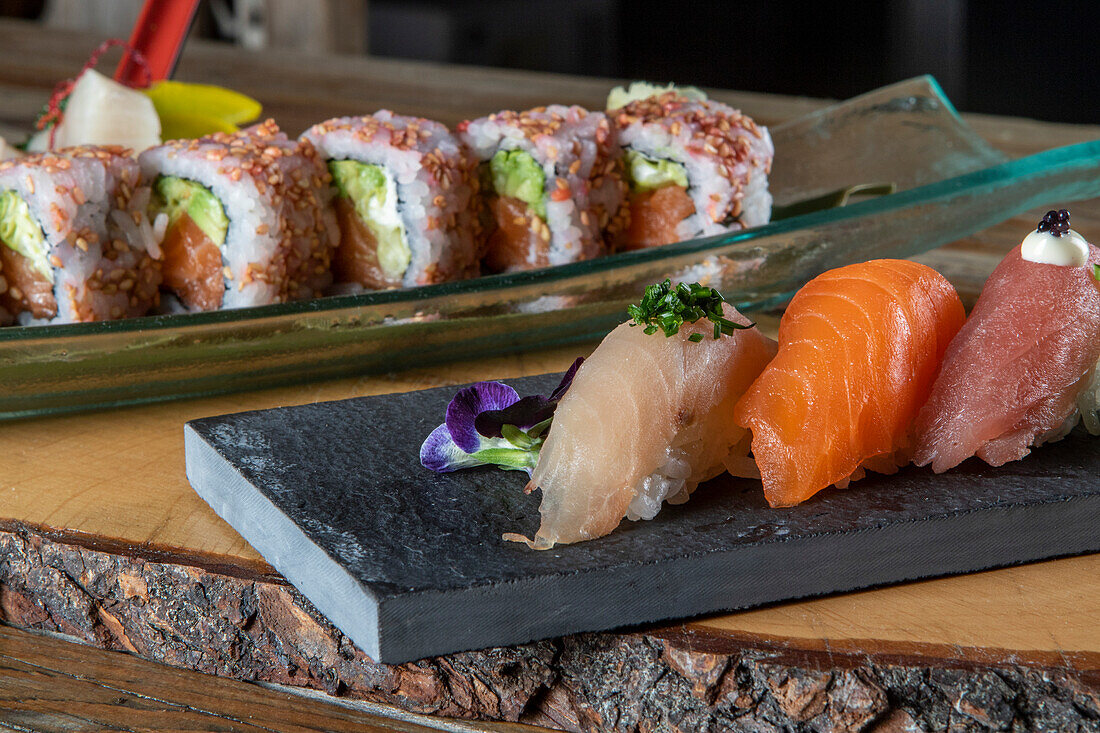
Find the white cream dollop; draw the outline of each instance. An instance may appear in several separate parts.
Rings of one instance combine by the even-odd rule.
[[[1021,246],[1021,258],[1036,263],[1066,266],[1084,266],[1089,260],[1089,244],[1079,233],[1071,229],[1065,235],[1056,236],[1049,232],[1031,231],[1024,239]]]

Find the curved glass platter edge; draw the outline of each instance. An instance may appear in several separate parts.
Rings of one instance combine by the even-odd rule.
[[[0,420],[236,391],[330,377],[389,371],[597,339],[625,319],[625,304],[637,300],[644,285],[666,278],[712,284],[745,311],[778,305],[809,279],[830,268],[871,258],[911,256],[967,235],[1034,207],[1100,196],[1100,141],[1065,147],[1009,162],[964,125],[933,79],[922,77],[886,87],[771,129],[778,153],[772,176],[773,196],[783,205],[856,183],[879,181],[895,183],[900,192],[729,234],[536,271],[498,275],[416,288],[340,296],[240,310],[149,317],[98,323],[0,329]]]

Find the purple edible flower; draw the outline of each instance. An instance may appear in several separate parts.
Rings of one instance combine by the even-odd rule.
[[[564,376],[558,387],[547,397],[537,395],[521,398],[513,388],[500,382],[480,382],[459,391],[448,405],[444,423],[435,428],[421,446],[420,456],[423,466],[437,472],[447,472],[478,465],[491,464],[507,469],[532,472],[556,406],[569,387],[583,359],[577,359]]]
[[[451,401],[447,407],[445,424],[456,446],[469,454],[481,449],[481,439],[475,426],[476,419],[482,414],[488,411],[500,411],[516,403],[520,398],[517,392],[511,387],[499,382],[488,381],[476,383],[459,391]]]
[[[506,407],[519,400],[519,395],[513,388],[500,382],[487,381],[474,384],[459,391],[448,404],[444,423],[435,428],[422,445],[420,455],[422,464],[429,469],[439,472],[447,472],[484,463],[473,455],[487,446],[474,428],[474,422],[478,414],[485,410],[494,410]]]
[[[442,424],[432,431],[421,447],[420,458],[423,466],[437,472],[449,472],[462,468],[480,465],[481,461],[474,457],[473,453],[468,453],[459,448],[452,439],[446,424]]]
[[[537,395],[527,396],[501,408],[484,411],[477,415],[474,423],[478,433],[489,438],[501,438],[503,425],[513,425],[523,431],[527,431],[551,418],[559,402],[570,386],[580,365],[585,359],[578,357],[564,375],[561,381],[548,397]]]

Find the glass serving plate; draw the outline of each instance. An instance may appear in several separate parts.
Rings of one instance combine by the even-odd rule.
[[[1100,195],[1100,141],[1057,149],[1010,162],[964,124],[933,78],[921,77],[886,87],[771,129],[777,151],[770,183],[779,213],[797,214],[800,202],[828,200],[830,192],[865,183],[893,184],[897,193],[783,219],[759,228],[536,271],[489,276],[437,285],[210,313],[157,316],[100,323],[0,328],[0,419],[137,403],[271,386],[296,381],[397,369],[595,339],[625,319],[625,304],[637,299],[644,285],[663,279],[700,280],[717,287],[740,308],[750,311],[778,304],[809,279],[827,269],[870,258],[910,256],[967,235],[1034,207]]]

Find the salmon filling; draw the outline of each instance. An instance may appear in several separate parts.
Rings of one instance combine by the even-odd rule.
[[[0,245],[0,268],[8,287],[0,297],[0,304],[12,313],[28,311],[36,318],[52,318],[57,315],[58,309],[52,283],[32,265],[31,260],[7,246]]]
[[[220,309],[225,289],[221,250],[203,231],[187,213],[182,213],[174,224],[167,229],[162,247],[164,255],[162,268],[164,285],[175,292],[183,303],[190,308],[206,311]]]
[[[685,187],[672,184],[652,190],[630,194],[630,223],[622,238],[619,246],[619,250],[632,250],[673,243],[681,240],[677,232],[679,223],[696,212],[694,204],[688,195]]]
[[[487,251],[484,263],[487,269],[493,272],[500,272],[522,269],[530,269],[548,266],[549,231],[542,219],[534,213],[526,202],[512,196],[496,196],[491,198],[489,205],[495,224],[495,228],[489,238]]]
[[[338,196],[334,201],[336,214],[341,234],[340,243],[335,253],[332,267],[336,282],[354,282],[373,289],[382,289],[402,286],[401,278],[388,277],[381,266],[378,256],[378,239],[358,214],[354,202],[349,198]]]

